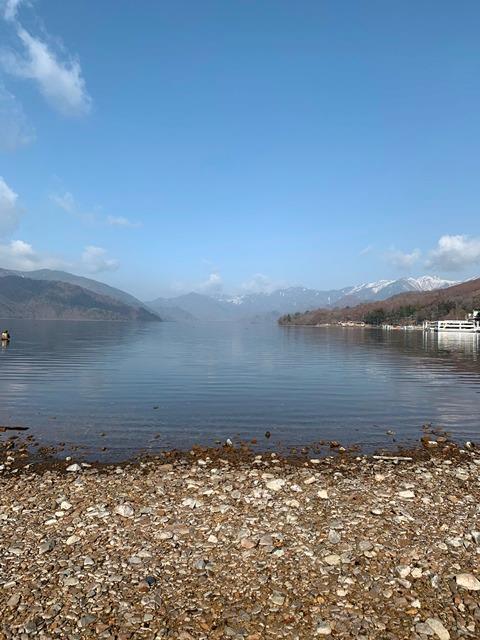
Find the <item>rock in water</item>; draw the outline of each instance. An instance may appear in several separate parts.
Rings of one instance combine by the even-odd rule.
[[[78,472],[82,471],[82,467],[79,464],[75,463],[73,464],[68,466],[66,469],[67,472]]]

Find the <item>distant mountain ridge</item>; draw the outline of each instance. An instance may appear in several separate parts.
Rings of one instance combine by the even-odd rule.
[[[145,307],[144,303],[133,296],[121,290],[100,282],[96,280],[72,274],[64,271],[45,269],[30,271],[21,271],[2,269],[0,267],[0,277],[10,276],[12,275],[36,280],[53,281],[62,282],[79,286],[98,294],[110,297],[135,307],[141,308]]]
[[[279,323],[285,325],[314,325],[347,321],[362,322],[369,324],[417,324],[425,320],[454,319],[462,319],[475,308],[480,308],[480,278],[476,278],[452,286],[424,291],[413,291],[401,293],[383,300],[364,302],[352,307],[321,308],[303,313],[292,314],[288,313],[280,318]]]
[[[160,321],[159,317],[142,306],[133,306],[111,297],[100,294],[74,284],[52,280],[43,280],[27,277],[23,275],[10,275],[3,273],[0,279],[0,318],[75,320],[143,321]]]
[[[319,290],[302,287],[290,287],[267,293],[248,293],[236,295],[219,294],[210,296],[205,294],[191,293],[171,298],[162,298],[146,303],[147,306],[161,315],[170,309],[175,309],[188,313],[191,320],[215,321],[230,321],[264,317],[271,319],[272,316],[305,311],[322,307],[329,308],[353,306],[361,302],[382,300],[397,294],[419,291],[429,291],[450,286],[457,283],[434,276],[423,276],[418,278],[403,278],[395,280],[385,280],[330,290]]]

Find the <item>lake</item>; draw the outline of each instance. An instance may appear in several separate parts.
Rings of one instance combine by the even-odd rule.
[[[84,455],[117,459],[141,450],[214,444],[216,440],[257,438],[261,448],[310,444],[322,440],[334,439],[346,444],[358,443],[369,449],[393,442],[386,430],[395,430],[397,442],[408,443],[419,439],[423,422],[447,429],[455,438],[475,440],[479,435],[480,344],[476,336],[435,336],[418,331],[408,332],[345,328],[279,327],[273,324],[211,324],[7,321],[13,340],[0,354],[0,424],[26,426],[44,444],[66,443],[88,448]],[[269,441],[263,436],[268,429],[272,435]]]

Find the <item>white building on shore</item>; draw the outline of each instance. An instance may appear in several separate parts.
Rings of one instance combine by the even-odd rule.
[[[428,321],[424,321],[423,325],[424,331],[441,332],[468,333],[480,333],[480,310],[473,310],[472,313],[468,314],[465,320],[450,320]]]

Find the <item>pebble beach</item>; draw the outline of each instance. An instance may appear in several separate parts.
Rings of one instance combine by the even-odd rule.
[[[199,450],[120,465],[94,466],[80,460],[38,465],[12,445],[5,449],[0,472],[0,639],[173,638],[180,640],[232,639],[237,640],[329,638],[395,640],[480,638],[480,506],[480,453],[470,444],[466,447],[431,441],[410,455],[374,456],[337,454],[320,458],[289,460],[274,454],[240,454],[233,447]]]

